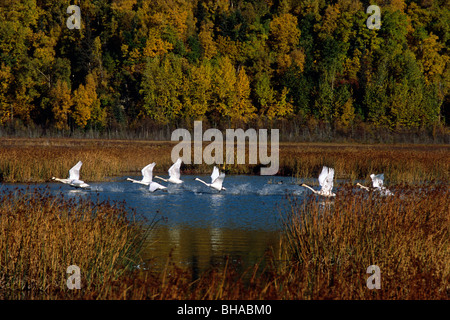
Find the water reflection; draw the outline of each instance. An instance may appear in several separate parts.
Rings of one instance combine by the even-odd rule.
[[[223,266],[227,260],[234,265],[243,269],[251,267],[255,263],[261,261],[267,249],[271,247],[276,251],[276,245],[279,241],[280,233],[276,231],[254,230],[250,232],[240,229],[234,229],[214,227],[210,228],[189,228],[169,227],[166,226],[155,229],[148,240],[148,244],[144,253],[144,259],[150,259],[150,263],[151,267],[160,270],[164,267],[169,256],[178,264],[190,268],[195,274],[208,269],[212,266]]]
[[[287,194],[293,194],[300,200],[311,193],[296,183],[293,179],[284,177],[248,176],[226,176],[224,183],[227,191],[217,192],[195,181],[193,176],[183,175],[184,184],[165,184],[168,192],[149,193],[148,187],[126,181],[126,177],[118,178],[111,182],[90,182],[91,190],[74,189],[69,186],[55,183],[27,185],[2,185],[2,188],[29,187],[49,187],[51,192],[71,198],[91,197],[94,202],[107,200],[121,202],[125,200],[127,205],[151,221],[155,219],[159,221],[147,243],[144,258],[155,258],[152,262],[152,267],[157,268],[164,266],[170,253],[174,262],[191,267],[196,271],[206,269],[211,265],[222,265],[228,256],[230,261],[248,267],[261,260],[266,250],[278,246],[281,226],[280,213],[285,208],[290,206]],[[333,205],[325,200],[323,206]],[[208,176],[200,177],[206,180]]]

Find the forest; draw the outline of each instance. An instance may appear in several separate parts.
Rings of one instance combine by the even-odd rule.
[[[205,127],[276,127],[282,124],[293,130],[298,127],[315,128],[327,127],[345,133],[358,127],[394,132],[404,130],[447,130],[450,119],[450,70],[449,66],[450,18],[450,2],[445,0],[262,0],[71,0],[0,0],[0,129],[17,130],[27,128],[39,128],[45,131],[69,133],[76,131],[135,130],[139,128],[191,128],[194,120],[202,120]],[[372,4],[381,8],[381,28],[369,28],[366,23],[371,14],[365,11]],[[80,7],[80,28],[68,27],[74,12],[67,11],[70,4]]]

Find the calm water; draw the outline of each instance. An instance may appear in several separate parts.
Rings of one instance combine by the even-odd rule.
[[[159,191],[150,194],[147,187],[126,181],[126,177],[118,178],[111,182],[89,183],[93,190],[87,191],[73,188],[67,185],[57,183],[22,185],[24,184],[2,184],[0,188],[6,189],[15,188],[29,188],[47,187],[56,194],[62,193],[67,197],[89,197],[93,199],[119,201],[125,200],[127,205],[150,219],[160,219],[148,242],[145,252],[145,258],[153,257],[151,267],[159,267],[165,264],[170,252],[175,262],[190,267],[196,272],[206,269],[211,265],[220,265],[225,263],[226,257],[244,268],[262,260],[265,250],[274,247],[275,252],[279,242],[281,222],[280,216],[290,204],[285,195],[293,194],[300,198],[311,192],[304,188],[294,184],[294,179],[287,177],[259,176],[226,176],[223,186],[228,190],[219,192],[193,180],[196,176],[183,175],[183,185],[175,185],[155,180],[168,187],[167,192]],[[210,175],[197,176],[205,181],[210,183]],[[130,178],[141,179],[138,175]]]

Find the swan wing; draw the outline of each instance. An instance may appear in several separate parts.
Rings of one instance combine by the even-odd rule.
[[[149,191],[152,192],[153,192],[159,189],[165,189],[167,188],[155,182],[151,182],[149,186]]]
[[[78,163],[69,170],[69,180],[79,180],[80,175],[80,171],[82,164],[82,163],[80,160]]]
[[[148,183],[152,182],[152,173],[153,169],[156,164],[155,162],[152,163],[146,166],[141,170],[142,174],[143,177],[142,182],[146,182]]]
[[[324,166],[321,173],[320,174],[318,178],[320,186],[323,187],[324,187],[325,182],[329,172],[329,168],[325,166]]]
[[[319,177],[319,182],[322,188],[320,189],[325,193],[331,193],[333,186],[334,173],[334,169],[332,168],[324,167],[326,168],[325,172],[323,169],[321,174]]]
[[[172,178],[180,179],[180,169],[182,161],[181,158],[178,158],[176,162],[169,168],[168,172],[170,177]]]
[[[215,166],[214,165],[213,171],[211,175],[211,184],[214,184],[215,180],[219,177],[220,173],[218,168]]]
[[[220,173],[219,175],[214,181],[211,185],[211,187],[216,188],[214,189],[220,190],[222,189],[222,185],[225,177],[225,173]]]
[[[383,187],[384,175],[383,173],[377,175],[371,174],[370,176],[372,180],[373,186],[375,188],[381,188]]]
[[[333,187],[333,183],[335,170],[333,168],[329,168],[328,174],[325,182],[329,192],[331,192],[331,191]]]

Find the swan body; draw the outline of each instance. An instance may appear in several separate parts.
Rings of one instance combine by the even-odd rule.
[[[384,173],[376,175],[374,174],[369,175],[371,176],[373,188],[377,191],[380,192],[381,195],[387,195],[389,196],[394,194],[383,185],[384,179]]]
[[[375,191],[380,192],[380,194],[384,196],[388,196],[393,195],[393,193],[383,185],[384,179],[384,173],[376,175],[375,174],[371,174],[370,176],[372,180],[372,189]],[[365,190],[370,191],[370,188],[357,183],[356,185]]]
[[[300,185],[304,187],[305,187],[309,189],[315,193],[319,195],[330,197],[334,197],[337,195],[336,194],[332,192],[334,175],[334,170],[335,169],[324,166],[321,173],[318,178],[321,188],[319,191],[315,190],[311,187],[305,184]]]
[[[213,171],[211,175],[211,183],[207,183],[202,180],[198,178],[195,178],[195,180],[199,181],[208,186],[215,189],[221,191],[221,190],[225,190],[227,189],[222,186],[225,175],[225,173],[220,173],[218,168],[215,166],[214,165]]]
[[[152,181],[152,173],[153,169],[156,164],[155,162],[152,163],[144,167],[141,171],[143,177],[142,180],[137,180],[129,178],[126,179],[129,181],[133,181],[131,182],[149,186],[149,191],[154,192],[159,189],[163,190],[167,188],[166,187],[161,185],[158,183]]]
[[[69,178],[65,179],[60,178],[52,177],[53,180],[69,185],[76,188],[90,189],[90,185],[81,180],[80,179],[80,171],[82,164],[81,160],[78,163],[69,170]]]
[[[169,179],[165,179],[158,176],[156,176],[154,177],[162,180],[166,182],[172,182],[170,183],[180,184],[184,182],[180,179],[180,169],[182,161],[181,157],[180,159],[179,157],[176,162],[170,167],[168,171],[169,175]]]

